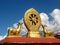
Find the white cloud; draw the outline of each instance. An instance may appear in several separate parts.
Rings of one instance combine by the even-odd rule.
[[[24,23],[23,21],[23,17],[20,21],[19,19],[19,22]]]
[[[50,23],[54,21],[49,21],[49,18],[47,14],[45,13],[40,13],[40,15],[42,22],[43,25],[47,25],[47,27],[45,28],[49,29],[53,29],[54,25],[53,27],[53,23]]]
[[[28,31],[24,24],[24,22],[22,25],[20,34],[23,36],[26,35]]]
[[[4,39],[3,38],[3,36],[0,36],[0,40]]]
[[[49,19],[48,15],[45,13],[40,13],[40,17],[41,17],[42,24],[46,24],[50,22],[48,21]]]
[[[0,36],[0,41],[6,38],[7,34],[4,36]]]
[[[51,14],[51,15],[54,19],[55,22],[59,24],[60,24],[60,9],[54,9]]]
[[[13,24],[13,27],[16,28],[17,28],[17,23]]]
[[[60,9],[55,9],[50,13],[50,17],[51,15],[53,19],[50,21],[49,22],[49,18],[47,14],[45,13],[40,13],[41,18],[42,22],[42,24],[46,24],[47,25],[47,29],[51,29],[55,32],[60,30]]]
[[[60,30],[60,9],[54,9],[51,14],[52,18],[53,16],[54,22],[56,25],[54,28],[56,31],[59,30]]]

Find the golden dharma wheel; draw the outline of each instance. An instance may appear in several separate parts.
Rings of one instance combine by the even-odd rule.
[[[35,9],[31,8],[25,12],[24,19],[24,23],[26,27],[28,30],[29,31],[31,32],[32,30],[35,34],[36,30],[37,32],[38,30],[41,25],[41,19],[39,14]]]

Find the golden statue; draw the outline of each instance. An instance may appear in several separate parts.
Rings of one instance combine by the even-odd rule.
[[[50,37],[48,38],[53,37],[55,37],[53,35],[53,31],[49,30],[51,31],[47,31],[46,26],[47,25],[43,25],[41,23],[41,19],[39,14],[35,9],[31,8],[25,12],[24,19],[24,23],[26,27],[28,30],[27,37],[40,38],[40,34],[39,29],[41,25],[42,25],[44,34],[44,37]],[[20,31],[22,24],[23,23],[20,23],[16,24],[19,26],[16,28],[8,28],[8,33],[7,37],[14,37],[15,35],[15,37],[19,36],[20,38]]]
[[[7,36],[9,37],[20,36],[20,31],[22,23],[18,23],[17,25],[19,26],[16,28],[8,28],[8,35]]]
[[[42,25],[44,34],[44,37],[46,37],[50,38],[54,37],[53,32],[52,30],[48,30],[47,32],[46,25]]]
[[[40,37],[40,34],[38,30],[41,24],[41,19],[39,14],[35,9],[31,8],[28,10],[27,10],[24,16],[24,23],[28,30],[28,32],[27,36],[30,37],[38,37],[36,38]]]

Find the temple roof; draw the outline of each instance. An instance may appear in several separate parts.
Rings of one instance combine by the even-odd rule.
[[[60,39],[52,38],[32,38],[20,37],[10,37],[6,38],[0,41],[0,43],[52,43],[50,42],[55,43],[60,43]]]

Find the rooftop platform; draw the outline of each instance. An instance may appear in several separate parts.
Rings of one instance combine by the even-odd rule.
[[[60,39],[52,38],[32,38],[20,37],[8,37],[10,38],[5,38],[5,39],[0,41],[0,43],[60,43]]]

